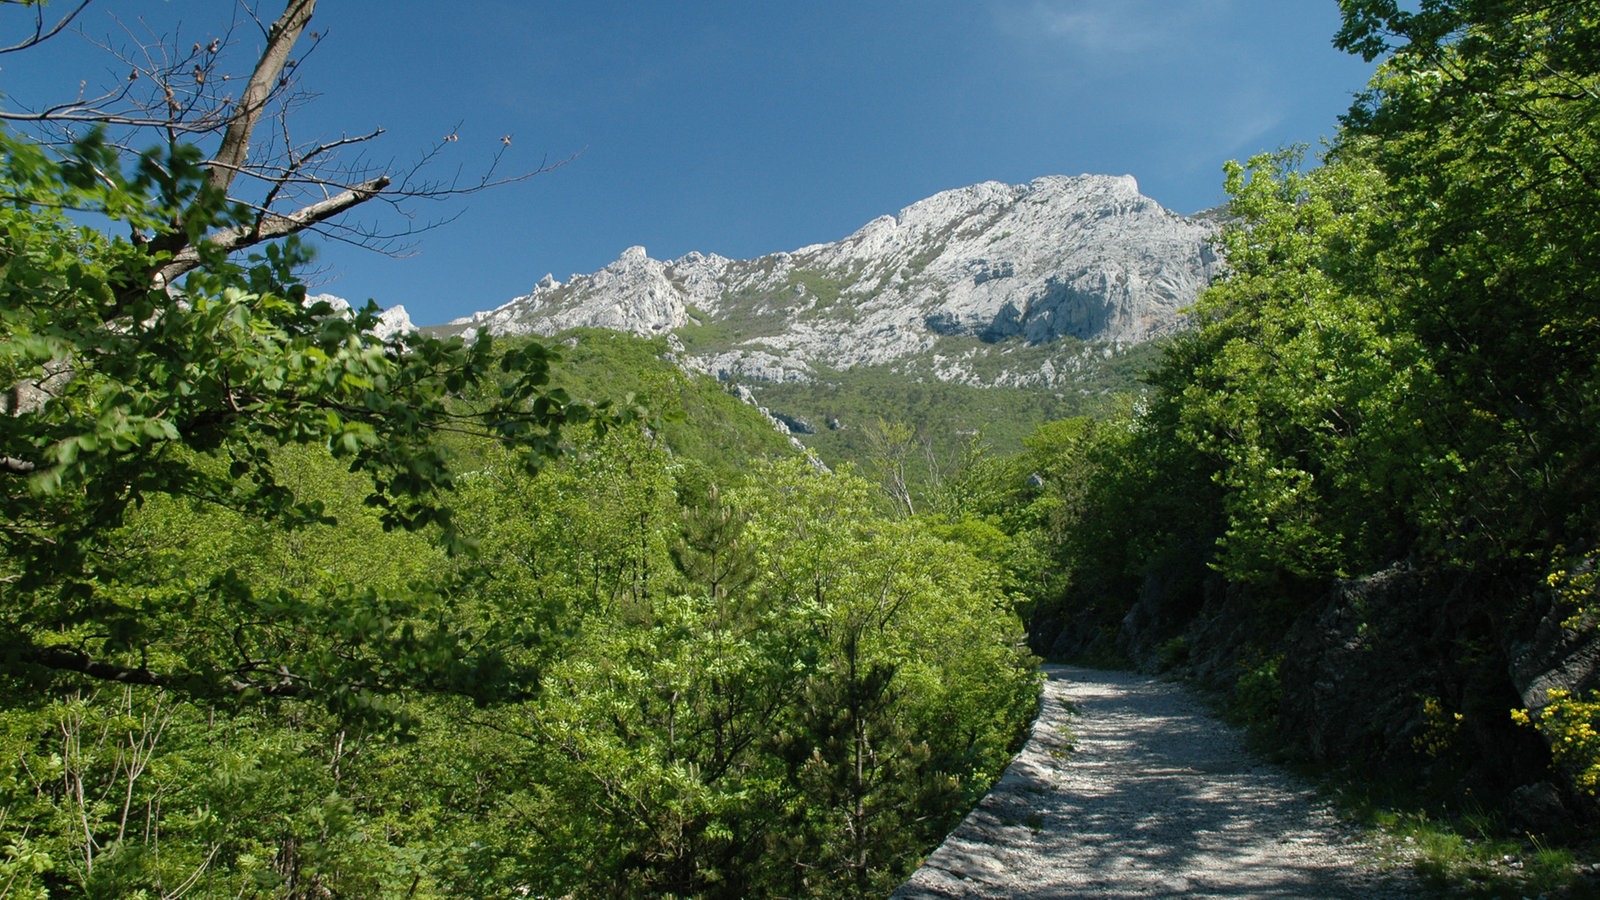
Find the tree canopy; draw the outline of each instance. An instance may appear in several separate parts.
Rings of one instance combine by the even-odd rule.
[[[1553,762],[1570,790],[1592,794],[1595,667],[1594,569],[1600,538],[1600,343],[1596,222],[1600,207],[1600,21],[1591,4],[1512,0],[1343,0],[1338,46],[1382,64],[1317,159],[1301,148],[1228,165],[1229,223],[1220,240],[1226,270],[1193,307],[1194,326],[1167,345],[1141,410],[1057,448],[1041,493],[1063,517],[1049,548],[1059,570],[1073,573],[1036,615],[1036,647],[1068,647],[1116,639],[1151,663],[1193,658],[1268,718],[1292,701],[1282,738],[1309,753],[1336,754],[1322,738],[1330,702],[1369,712],[1389,700],[1347,678],[1336,691],[1323,665],[1349,650],[1417,696],[1356,726],[1344,750],[1385,757],[1434,753],[1418,769],[1537,781]],[[1088,485],[1060,473],[1063,464],[1108,473]],[[1540,754],[1511,711],[1560,749]],[[1106,604],[1106,586],[1121,591],[1122,603]]]
[[[226,41],[177,48],[99,98],[36,110],[0,109],[0,895],[21,897],[740,896],[883,896],[996,778],[1033,708],[1037,685],[995,546],[954,525],[887,516],[871,483],[804,462],[761,414],[706,378],[679,371],[662,343],[583,330],[549,341],[377,336],[375,305],[350,314],[309,296],[301,279],[315,233],[386,246],[387,236],[344,218],[359,206],[483,187],[419,182],[416,173],[339,168],[339,149],[375,138],[254,141],[296,106],[296,42],[311,40],[312,0],[286,0],[282,16],[264,21],[238,98],[221,91]],[[0,14],[29,18],[15,53],[48,41],[81,5],[51,20],[41,4],[0,3]],[[650,409],[590,399],[637,394]]]
[[[420,628],[413,622],[437,588],[384,598],[258,593],[224,571],[212,583],[175,593],[119,537],[130,511],[163,497],[232,510],[289,532],[330,518],[326,508],[286,487],[278,447],[324,446],[367,481],[365,500],[386,527],[418,531],[452,553],[464,549],[448,498],[453,468],[434,436],[464,431],[518,447],[532,466],[556,453],[563,427],[591,420],[593,411],[549,385],[550,350],[533,342],[502,353],[487,339],[468,345],[405,334],[385,341],[374,336],[375,306],[350,317],[308,299],[298,276],[311,254],[298,235],[390,189],[391,178],[378,174],[347,185],[315,165],[329,147],[257,149],[251,134],[269,115],[284,115],[290,57],[314,9],[312,0],[294,0],[270,27],[240,97],[227,100],[204,86],[220,48],[203,48],[191,73],[173,63],[153,74],[161,100],[140,107],[143,118],[107,104],[58,108],[25,119],[66,132],[0,130],[0,406],[0,586],[5,624],[0,666],[29,679],[42,669],[205,694],[339,694],[382,691],[410,677],[389,665],[404,658],[421,683],[460,686],[475,657],[447,627]],[[311,609],[331,617],[333,639],[315,652],[360,644],[335,671],[317,666],[296,641],[264,636]],[[185,612],[208,600],[235,610],[225,628],[261,631],[199,638]],[[310,184],[323,189],[323,199],[283,211]]]

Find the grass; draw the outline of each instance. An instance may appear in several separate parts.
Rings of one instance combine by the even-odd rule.
[[[789,274],[787,281],[788,287],[801,286],[816,299],[818,307],[825,309],[833,306],[838,300],[843,289],[854,281],[845,278],[833,277],[813,270],[797,269]]]
[[[1396,864],[1408,861],[1426,888],[1440,896],[1490,898],[1600,898],[1600,881],[1591,874],[1600,856],[1600,847],[1594,836],[1574,835],[1560,843],[1534,835],[1516,833],[1499,813],[1469,797],[1460,801],[1452,808],[1428,807],[1411,786],[1374,784],[1349,778],[1330,778],[1324,772],[1321,780],[1345,815],[1377,832],[1383,858]]]

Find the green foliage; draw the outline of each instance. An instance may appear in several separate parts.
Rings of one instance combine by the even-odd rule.
[[[1581,692],[1518,716],[1545,736],[1548,754],[1512,727],[1506,706],[1529,677],[1512,663],[1541,628],[1560,623],[1572,648],[1593,636],[1596,528],[1600,512],[1600,336],[1593,299],[1600,294],[1600,131],[1600,20],[1589,5],[1532,2],[1346,0],[1339,45],[1384,63],[1321,158],[1312,164],[1297,150],[1228,165],[1229,220],[1220,240],[1227,270],[1192,309],[1195,327],[1168,343],[1139,408],[1122,422],[1060,424],[1037,433],[1029,448],[1038,488],[1013,495],[1012,520],[1029,521],[1049,563],[1031,623],[1036,647],[1056,653],[1082,649],[1085,634],[1120,633],[1148,654],[1182,646],[1197,671],[1234,671],[1234,695],[1266,719],[1279,695],[1269,663],[1281,653],[1320,648],[1333,583],[1399,566],[1458,586],[1449,596],[1395,597],[1433,667],[1408,720],[1374,723],[1372,737],[1404,730],[1436,774],[1470,759],[1512,784],[1562,779],[1577,797],[1591,787],[1593,703]],[[1301,682],[1282,691],[1283,702],[1306,703],[1322,687]]]
[[[529,737],[515,743],[518,803],[535,806],[485,843],[484,859],[513,860],[512,882],[581,894],[746,896],[751,894],[874,895],[893,887],[910,861],[938,840],[1002,768],[1032,709],[1036,688],[994,569],[910,519],[884,517],[874,487],[855,477],[820,473],[798,459],[757,467],[734,488],[679,482],[680,462],[642,439],[617,431],[532,480],[511,469],[483,473],[470,483],[484,555],[494,574],[483,589],[513,616],[534,614],[552,626],[541,698],[506,714],[497,726]]]
[[[675,454],[697,460],[724,476],[739,472],[750,459],[789,455],[796,451],[760,412],[739,400],[709,376],[687,373],[677,365],[663,338],[649,339],[598,329],[575,329],[556,336],[552,341],[563,348],[561,358],[552,368],[552,377],[572,396],[602,403],[607,398],[631,397],[651,417],[651,427]]]
[[[1013,534],[1030,535],[1037,550],[1036,575],[1027,593],[1035,599],[1030,618],[1030,640],[1037,651],[1051,656],[1111,660],[1119,656],[1114,641],[1131,600],[1150,579],[1169,585],[1178,593],[1198,594],[1211,557],[1207,544],[1215,540],[1220,501],[1209,461],[1177,438],[1178,429],[1169,421],[1174,409],[1157,395],[1154,405],[1137,413],[1131,408],[1107,420],[1074,419],[1048,424],[1027,439],[1028,451],[1019,459],[1029,487],[1019,492],[1008,521]]]
[[[704,321],[691,309],[690,314],[692,318],[690,322],[673,331],[688,352],[695,353],[713,352],[736,347],[743,334],[731,321]]]
[[[352,591],[379,594],[417,581],[450,584],[439,619],[401,616],[421,636],[431,627],[470,637],[469,653],[497,649],[500,668],[537,677],[523,695],[478,708],[455,695],[402,694],[370,721],[292,699],[254,706],[199,704],[152,685],[90,690],[8,705],[0,714],[6,766],[0,773],[0,827],[13,847],[7,865],[18,892],[157,894],[188,883],[191,895],[497,895],[522,890],[589,895],[882,895],[976,800],[1007,761],[1033,709],[1037,686],[998,572],[961,543],[940,539],[920,520],[883,515],[873,485],[790,461],[761,466],[726,490],[634,426],[575,441],[570,454],[532,477],[510,452],[485,452],[452,493],[460,528],[480,549],[475,557],[450,557],[419,533],[383,530],[380,512],[361,505],[364,481],[322,450],[279,449],[282,482],[334,520],[285,533],[233,511],[178,498],[147,502],[114,537],[149,560],[151,590],[181,594],[225,571],[256,592],[327,596],[326,608],[272,609],[235,624],[235,641],[272,646],[276,659],[318,652]],[[227,607],[190,606],[190,634],[203,636]],[[343,659],[329,654],[314,665],[336,672]]]
[[[1228,710],[1233,718],[1255,731],[1269,734],[1275,727],[1282,696],[1282,688],[1278,672],[1282,659],[1280,655],[1255,660],[1246,666],[1239,676],[1229,697]]]
[[[1268,583],[1281,577],[1321,579],[1364,572],[1412,552],[1464,565],[1549,553],[1566,530],[1591,520],[1596,361],[1592,315],[1592,230],[1579,224],[1595,203],[1593,113],[1594,54],[1580,49],[1594,22],[1572,9],[1529,4],[1426,4],[1419,14],[1397,13],[1394,4],[1347,2],[1342,44],[1369,54],[1384,53],[1384,34],[1408,39],[1378,75],[1322,166],[1307,171],[1298,153],[1267,155],[1227,169],[1232,223],[1221,239],[1229,269],[1193,310],[1199,327],[1175,340],[1151,381],[1159,390],[1145,416],[1200,457],[1221,492],[1225,521],[1217,539],[1217,568],[1234,581]]]
[[[1547,846],[1536,838],[1507,839],[1502,826],[1480,815],[1449,818],[1430,816],[1424,813],[1400,813],[1384,810],[1372,817],[1393,848],[1392,856],[1409,858],[1411,866],[1427,887],[1441,896],[1499,898],[1538,896],[1586,898],[1595,896],[1595,887],[1584,876],[1584,868],[1570,850]]]
[[[849,286],[851,281],[835,277],[831,278],[821,273],[807,270],[795,270],[789,275],[788,283],[792,289],[796,287],[802,288],[814,298],[818,307],[826,308],[835,305],[843,289]]]
[[[1026,435],[1042,424],[1065,416],[1114,414],[1122,396],[1138,388],[1138,379],[1159,352],[1150,344],[1142,347],[1104,359],[1093,355],[1071,379],[1071,391],[1051,391],[1037,387],[979,386],[939,380],[930,373],[916,376],[916,364],[904,371],[867,367],[817,373],[817,381],[803,384],[751,383],[749,387],[762,406],[811,424],[816,432],[799,436],[804,444],[832,467],[849,462],[868,470],[882,454],[874,449],[871,425],[885,419],[914,426],[917,451],[906,458],[904,478],[916,509],[935,501],[943,481],[958,467],[973,438],[979,434],[992,453],[1019,453]],[[961,357],[982,378],[1008,368],[1014,371],[1035,371],[1049,358],[1064,366],[1081,355],[1078,347],[1051,350],[1015,342],[993,345],[942,337],[939,352]]]
[[[994,562],[1015,548],[982,518],[885,516],[871,483],[811,469],[759,415],[708,379],[684,376],[659,343],[586,330],[562,336],[566,359],[542,343],[372,338],[375,306],[349,317],[307,300],[294,275],[310,254],[298,241],[242,240],[268,220],[224,196],[200,148],[177,141],[133,158],[96,131],[54,153],[0,130],[0,685],[0,894],[22,897],[753,896],[882,896],[988,787],[1021,737],[1038,689],[1004,575]],[[178,287],[161,283],[179,257],[197,262]],[[65,208],[111,223],[103,233],[64,216]],[[573,398],[627,397],[623,413]],[[975,465],[964,496],[986,491]]]
[[[359,734],[330,729],[315,709],[291,704],[296,714],[285,722],[251,712],[208,711],[158,690],[110,687],[6,711],[2,737],[9,765],[3,785],[6,833],[13,849],[12,892],[57,896],[162,896],[181,889],[202,896],[313,896],[322,891],[367,897],[391,894],[425,882],[418,859],[405,848],[413,827],[374,813],[375,766],[368,766],[368,754],[384,752]]]
[[[1420,790],[1413,772],[1395,768],[1375,772],[1346,769],[1322,773],[1321,782],[1337,808],[1350,820],[1375,830],[1377,862],[1386,866],[1409,866],[1432,892],[1438,896],[1500,898],[1539,896],[1584,898],[1596,895],[1584,861],[1592,852],[1582,847],[1564,848],[1550,843],[1548,839],[1509,827],[1495,797],[1458,796],[1447,806]]]
[[[781,330],[797,298],[792,291],[774,292],[757,284],[751,284],[730,295],[725,295],[719,302],[720,321],[706,321],[704,315],[691,310],[691,322],[673,331],[689,353],[704,354],[736,349],[749,344],[759,344],[762,339]],[[762,275],[771,275],[764,268]]]
[[[1003,766],[1017,726],[1031,711],[1035,687],[1015,646],[1020,636],[995,591],[994,574],[961,548],[932,538],[913,520],[875,518],[872,487],[856,478],[822,475],[794,461],[765,474],[774,487],[752,496],[751,532],[767,597],[796,612],[806,627],[806,659],[797,718],[778,736],[790,786],[808,798],[807,804],[788,806],[786,840],[775,851],[805,875],[808,893],[882,894],[907,873],[895,864],[929,836],[941,834],[987,786],[987,776]],[[927,654],[929,646],[965,648],[962,653]],[[919,821],[924,815],[943,822],[930,828]]]
[[[1408,424],[1393,418],[1402,401],[1418,387],[1420,362],[1412,339],[1394,327],[1393,318],[1354,261],[1382,204],[1371,170],[1356,164],[1329,165],[1303,174],[1296,154],[1282,154],[1228,167],[1228,183],[1236,222],[1221,240],[1231,269],[1203,297],[1193,312],[1201,326],[1177,341],[1155,379],[1183,440],[1212,462],[1214,480],[1222,487],[1227,526],[1219,541],[1221,570],[1237,581],[1266,580],[1279,572],[1306,578],[1362,572],[1391,556],[1400,530],[1390,501],[1397,489],[1393,440]]]
[[[1192,442],[1217,457],[1230,511],[1222,565],[1235,578],[1258,578],[1276,569],[1302,575],[1347,574],[1411,551],[1463,565],[1544,557],[1568,538],[1586,539],[1600,485],[1593,482],[1598,347],[1591,302],[1598,276],[1593,231],[1583,225],[1600,203],[1600,143],[1594,139],[1596,65],[1593,18],[1570,5],[1438,3],[1413,16],[1381,3],[1348,3],[1343,43],[1368,53],[1380,52],[1377,34],[1406,37],[1350,118],[1326,166],[1305,175],[1283,161],[1260,160],[1230,173],[1233,209],[1244,221],[1224,239],[1233,272],[1201,301],[1202,327],[1184,359],[1158,379],[1181,399]]]
[[[1431,361],[1438,383],[1410,405],[1428,444],[1450,450],[1435,473],[1436,491],[1418,503],[1425,527],[1439,536],[1440,550],[1467,558],[1543,555],[1595,520],[1596,389],[1600,375],[1600,342],[1592,301],[1600,276],[1594,231],[1583,224],[1600,211],[1600,144],[1594,128],[1600,70],[1595,16],[1581,4],[1432,3],[1424,15],[1397,17],[1370,4],[1352,4],[1347,40],[1354,42],[1376,20],[1407,42],[1395,52],[1352,117],[1342,152],[1368,156],[1389,182],[1386,252],[1379,257],[1408,326]]]
[[[376,310],[350,318],[306,302],[291,272],[308,257],[294,241],[268,246],[242,266],[214,255],[173,294],[150,280],[163,252],[67,222],[59,208],[91,209],[142,230],[182,215],[210,226],[237,221],[242,212],[205,189],[197,150],[181,145],[141,156],[128,174],[96,132],[55,160],[15,134],[0,133],[6,149],[0,239],[6,249],[0,292],[0,373],[9,394],[0,424],[0,513],[9,525],[0,533],[6,669],[31,678],[36,668],[157,685],[198,696],[237,694],[318,695],[347,710],[372,709],[376,696],[417,677],[433,687],[460,686],[477,662],[448,626],[419,630],[413,623],[433,604],[434,589],[346,595],[337,611],[307,585],[263,587],[223,564],[181,592],[162,586],[149,558],[128,555],[117,536],[136,508],[181,497],[287,534],[331,519],[327,507],[286,483],[279,447],[324,447],[362,478],[363,501],[386,529],[417,531],[451,553],[463,548],[447,498],[453,470],[432,437],[442,429],[469,430],[522,448],[531,466],[556,453],[561,427],[589,419],[591,409],[548,387],[549,351],[532,343],[501,354],[488,342],[380,341],[368,335]],[[240,640],[237,622],[323,621],[319,648],[277,640]],[[469,405],[464,396],[491,379],[501,383],[496,395]]]
[[[1557,765],[1563,769],[1576,787],[1592,796],[1600,796],[1600,691],[1592,691],[1585,697],[1574,696],[1570,691],[1554,690],[1548,692],[1547,703],[1536,712],[1525,709],[1512,710],[1512,719],[1520,724],[1535,727],[1549,742]]]
[[[1554,555],[1556,559],[1553,570],[1546,576],[1546,583],[1555,595],[1560,608],[1566,615],[1561,627],[1577,630],[1592,630],[1600,613],[1600,548],[1592,549],[1577,558],[1570,557],[1559,547]]]
[[[1593,132],[1595,60],[1584,41],[1596,24],[1574,8],[1526,4],[1426,4],[1419,14],[1398,13],[1392,4],[1351,2],[1340,41],[1369,54],[1384,53],[1383,35],[1406,37],[1348,121],[1324,164],[1308,171],[1297,152],[1264,156],[1227,169],[1232,223],[1221,239],[1229,270],[1196,304],[1197,328],[1174,341],[1151,381],[1158,388],[1146,416],[1198,457],[1220,491],[1224,524],[1215,535],[1217,569],[1234,581],[1271,585],[1278,578],[1317,579],[1358,574],[1412,553],[1462,567],[1546,557],[1567,538],[1586,539],[1599,486],[1592,481],[1597,349],[1591,303],[1596,274],[1586,211],[1600,203]]]

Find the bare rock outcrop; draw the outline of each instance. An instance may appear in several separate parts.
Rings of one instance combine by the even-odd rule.
[[[718,375],[780,381],[809,380],[813,368],[888,364],[918,356],[932,359],[935,378],[963,378],[962,366],[936,364],[949,340],[1050,342],[1065,337],[1114,344],[1136,343],[1179,328],[1182,313],[1215,274],[1211,222],[1174,214],[1141,194],[1132,176],[1044,177],[1021,186],[990,182],[941,193],[868,223],[844,239],[744,261],[694,252],[670,262],[651,259],[642,247],[631,247],[605,269],[561,282],[548,275],[530,292],[497,308],[455,320],[445,331],[548,335],[576,326],[602,327],[647,335],[673,334],[681,340],[687,365]],[[1012,374],[1009,383],[1053,383],[1060,373],[1042,370]]]

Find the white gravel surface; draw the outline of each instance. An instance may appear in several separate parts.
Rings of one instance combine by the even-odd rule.
[[[1180,685],[1133,673],[1048,666],[1041,713],[1028,742],[993,790],[893,896],[897,898],[1150,898],[1382,898],[1423,896],[1407,870],[1382,871],[1362,832],[1339,821],[1322,798],[1301,781],[1247,752],[1241,734],[1220,722]]]

